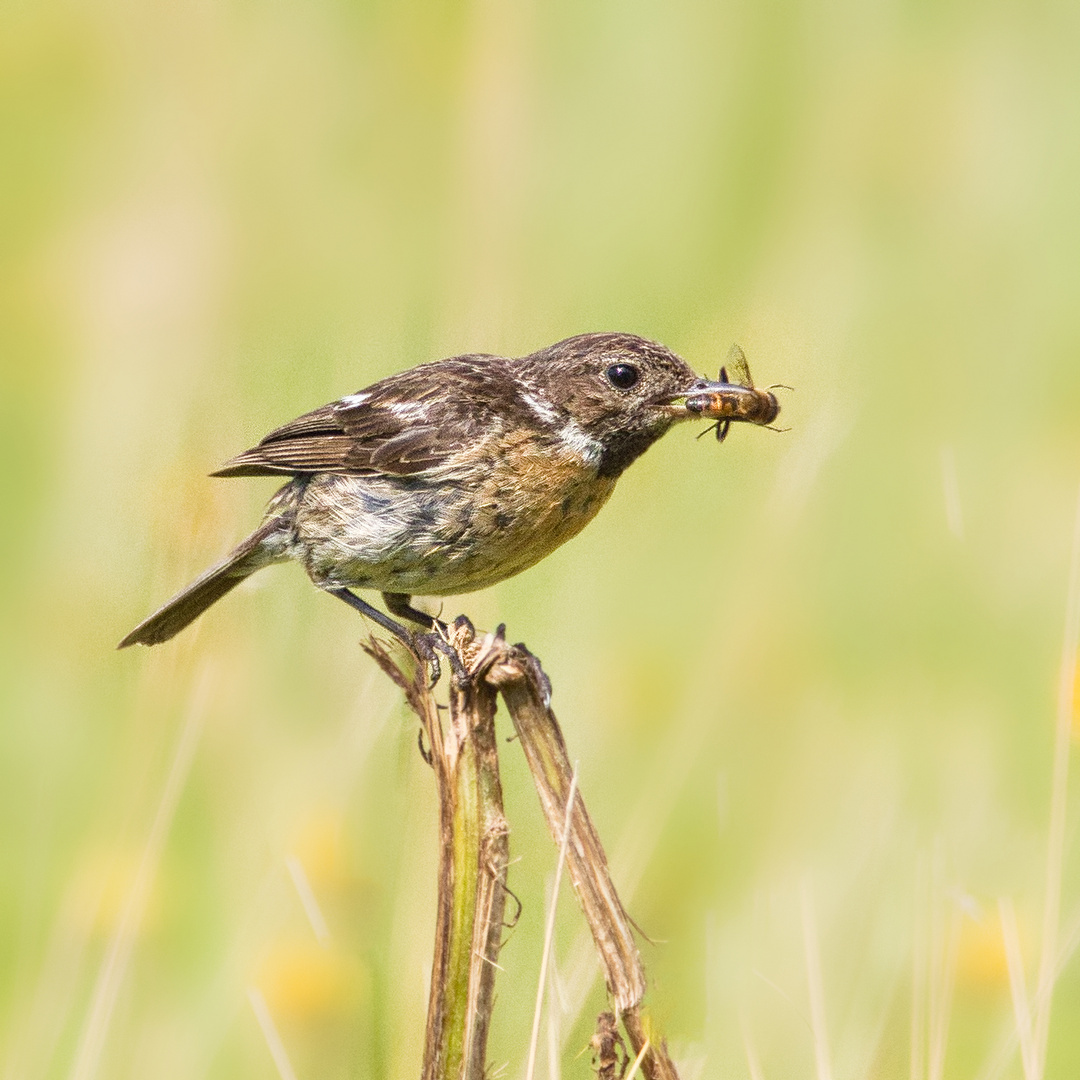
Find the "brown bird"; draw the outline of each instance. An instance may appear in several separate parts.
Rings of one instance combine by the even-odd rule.
[[[301,563],[316,586],[342,599],[433,660],[436,635],[415,635],[350,590],[378,589],[391,613],[432,630],[438,621],[411,606],[412,595],[453,595],[481,589],[526,570],[580,531],[607,501],[621,472],[679,421],[694,418],[770,425],[780,410],[770,391],[703,379],[665,346],[624,332],[579,335],[519,358],[471,354],[419,365],[307,414],[271,432],[258,445],[228,462],[212,476],[291,476],[271,500],[261,526],[231,552],[132,630],[118,647],[166,642],[249,575],[269,564],[291,559]]]

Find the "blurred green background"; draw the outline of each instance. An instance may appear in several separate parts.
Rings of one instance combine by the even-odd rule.
[[[736,429],[723,447],[680,428],[632,469],[596,523],[537,568],[492,590],[445,604],[527,642],[544,661],[582,786],[634,918],[658,944],[643,944],[653,1016],[689,1077],[1020,1077],[1000,900],[1014,915],[1030,998],[1041,950],[1057,688],[1080,460],[1080,6],[1059,2],[497,2],[132,3],[49,0],[4,5],[0,41],[0,438],[5,452],[0,665],[0,1061],[3,1077],[414,1077],[418,1072],[433,919],[434,798],[409,714],[357,645],[365,626],[288,566],[266,571],[160,650],[112,651],[133,624],[253,527],[274,482],[209,480],[204,474],[281,422],[413,363],[468,350],[521,354],[580,331],[620,329],[660,339],[709,375],[738,340],[759,383],[783,382],[784,433]],[[522,1075],[553,855],[518,748],[506,745],[503,770],[522,919],[504,948],[491,1062]],[[589,1076],[584,1046],[603,1000],[573,897],[563,895],[555,950],[562,996],[541,1041],[558,1047],[565,1076]],[[1069,804],[1047,1076],[1080,1075],[1080,963],[1072,954],[1080,892],[1074,797]]]

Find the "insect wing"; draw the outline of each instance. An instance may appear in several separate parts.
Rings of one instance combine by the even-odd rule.
[[[733,344],[729,352],[725,365],[721,369],[720,381],[750,388],[754,386],[744,352],[738,344]],[[729,381],[728,374],[729,370],[733,377]]]

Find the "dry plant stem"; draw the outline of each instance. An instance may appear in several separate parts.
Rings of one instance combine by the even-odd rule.
[[[403,691],[427,733],[440,802],[440,854],[436,938],[422,1080],[483,1080],[486,1044],[493,1003],[495,963],[501,937],[508,855],[507,826],[503,813],[494,728],[495,692],[502,693],[528,762],[552,836],[560,845],[569,819],[566,861],[574,888],[592,932],[610,996],[647,1080],[679,1080],[663,1040],[654,1036],[640,1007],[646,981],[628,918],[612,882],[606,856],[579,793],[568,813],[574,775],[560,728],[547,703],[549,687],[537,660],[522,645],[508,646],[499,635],[478,641],[467,624],[455,624],[448,637],[472,677],[467,687],[451,689],[449,717],[445,721],[426,682],[425,665],[419,662],[408,676],[374,638],[365,648]]]
[[[650,1080],[679,1080],[676,1068],[668,1053],[665,1040],[653,1038],[648,1031],[649,1023],[637,1006],[623,1014],[622,1021],[635,1055],[640,1056],[645,1049],[640,1068],[643,1075]]]
[[[571,811],[567,864],[572,882],[592,933],[616,1014],[621,1017],[635,1054],[639,1054],[649,1037],[639,1009],[645,988],[645,977],[628,918],[611,879],[605,853],[579,793]],[[559,724],[546,702],[545,679],[537,661],[521,644],[508,649],[491,668],[488,678],[502,693],[529,765],[549,828],[556,843],[562,840],[573,773]],[[677,1073],[661,1040],[653,1039],[642,1063],[642,1073],[651,1080],[677,1080]]]
[[[415,676],[409,679],[375,640],[367,648],[391,678],[403,688],[427,735],[439,798],[440,834],[436,935],[422,1073],[423,1080],[484,1080],[487,1039],[494,1000],[494,982],[505,907],[505,878],[508,859],[508,830],[503,811],[494,726],[495,690],[482,678],[485,667],[498,655],[492,638],[477,643],[467,624],[450,629],[451,640],[473,677],[465,688],[451,687],[449,715],[441,712],[426,681],[425,665],[417,664]]]
[[[617,1015],[641,1002],[646,980],[627,916],[612,883],[604,851],[579,793],[570,818],[570,832],[566,862],[576,892],[591,929]],[[560,843],[573,772],[560,729],[551,710],[546,706],[534,666],[536,661],[519,645],[494,666],[488,677],[501,691],[528,762],[552,837]]]

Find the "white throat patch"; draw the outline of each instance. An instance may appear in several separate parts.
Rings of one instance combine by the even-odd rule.
[[[582,458],[587,465],[593,466],[598,465],[602,457],[603,447],[600,441],[587,434],[574,419],[567,419],[559,431],[559,438],[563,445]]]

